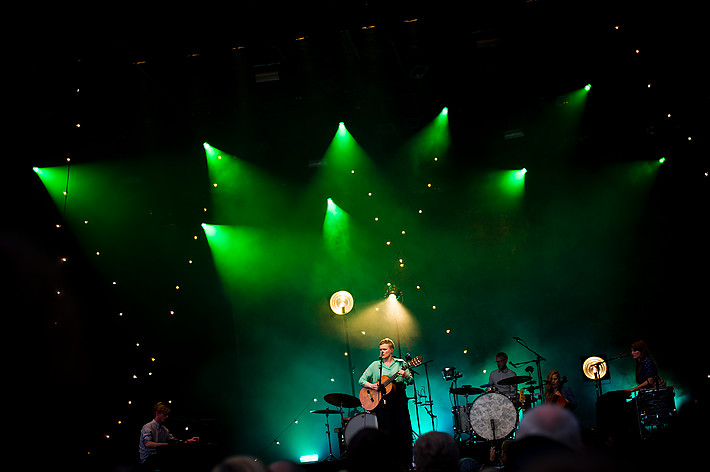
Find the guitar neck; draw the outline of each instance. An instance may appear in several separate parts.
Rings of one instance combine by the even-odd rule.
[[[411,361],[402,365],[401,370],[405,370],[410,367],[412,366],[419,365],[417,364],[421,362],[421,357],[419,356]],[[385,387],[395,380],[400,375],[398,370],[395,374],[388,378],[383,382],[381,382],[381,386]]]
[[[387,386],[391,383],[399,376],[400,376],[399,371],[392,376],[388,378],[383,382],[379,382],[382,387],[386,387]]]

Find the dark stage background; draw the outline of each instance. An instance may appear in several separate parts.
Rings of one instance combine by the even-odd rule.
[[[309,411],[328,407],[326,393],[352,393],[349,359],[355,380],[376,355],[379,338],[392,336],[403,354],[421,355],[428,364],[417,369],[416,400],[433,402],[431,408],[409,403],[415,432],[452,431],[450,384],[441,377],[442,367],[455,366],[463,375],[458,385],[485,385],[499,350],[517,364],[544,357],[540,371],[560,370],[577,396],[582,426],[595,427],[595,387],[582,376],[581,363],[588,355],[626,355],[633,340],[644,339],[681,405],[704,403],[708,371],[703,355],[707,314],[708,94],[701,72],[707,41],[696,29],[693,12],[655,11],[642,3],[525,1],[445,2],[347,2],[321,9],[294,6],[148,9],[123,5],[108,13],[23,12],[16,17],[29,33],[15,40],[11,100],[18,105],[5,178],[9,185],[2,238],[8,336],[23,346],[11,350],[14,376],[5,385],[18,394],[12,412],[43,445],[29,460],[106,469],[135,461],[139,430],[157,401],[170,401],[174,409],[168,426],[178,437],[202,436],[207,462],[232,454],[254,454],[268,461],[329,454],[324,417]],[[632,360],[625,358],[610,362],[611,378],[602,384],[604,392],[634,386]],[[354,308],[345,321],[330,312],[329,297],[339,289],[353,293]],[[403,310],[393,314],[382,306],[389,282],[401,289]],[[506,171],[527,169],[518,192],[500,183]],[[330,227],[328,197],[348,219]],[[217,149],[230,172],[211,167],[207,150]],[[207,238],[216,226],[228,241]],[[331,433],[341,421],[331,416]]]

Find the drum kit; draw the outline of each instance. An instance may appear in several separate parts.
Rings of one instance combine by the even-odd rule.
[[[328,437],[329,449],[328,461],[335,459],[331,445],[329,415],[339,415],[341,420],[341,427],[333,429],[338,435],[341,456],[347,451],[348,446],[357,432],[367,427],[378,428],[377,416],[373,413],[365,412],[361,412],[349,417],[345,416],[344,409],[353,409],[362,406],[359,398],[351,395],[340,393],[332,393],[324,396],[324,400],[329,404],[339,408],[336,409],[313,410],[309,413],[325,415],[326,433]]]
[[[534,393],[542,388],[535,385],[531,376],[516,376],[500,380],[497,385],[486,384],[478,388],[467,385],[460,387],[451,386],[449,392],[456,396],[464,396],[464,402],[461,406],[455,396],[453,411],[454,417],[454,432],[457,439],[463,440],[466,434],[471,441],[494,441],[510,438],[517,427],[520,415],[533,406],[537,400],[541,398],[541,393]],[[511,394],[504,393],[499,390],[499,385],[516,387],[515,393]],[[473,401],[468,401],[471,395],[478,395]],[[528,385],[518,389],[521,384]]]

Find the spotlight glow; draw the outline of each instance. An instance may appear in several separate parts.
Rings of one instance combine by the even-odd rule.
[[[351,294],[346,291],[342,290],[335,293],[331,296],[330,303],[330,307],[333,313],[340,315],[344,315],[348,313],[352,310],[354,302]]]
[[[589,379],[594,380],[598,378],[600,379],[607,375],[607,365],[601,357],[597,356],[591,356],[584,361],[583,366],[583,372],[585,376]]]

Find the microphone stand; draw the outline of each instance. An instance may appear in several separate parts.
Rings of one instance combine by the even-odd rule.
[[[379,378],[377,383],[378,385],[378,391],[380,394],[380,398],[382,402],[383,402],[387,401],[384,399],[384,393],[382,390],[382,379],[383,373],[382,375],[383,369],[383,360],[381,356],[380,357],[380,373]]]
[[[449,388],[449,395],[454,394],[453,403],[454,405],[452,411],[454,418],[454,439],[458,440],[462,440],[462,428],[461,421],[459,415],[459,406],[457,394],[453,393],[457,388],[457,379],[461,376],[457,376],[455,372],[451,384]]]
[[[601,379],[599,376],[599,366],[606,363],[609,368],[608,361],[621,359],[622,358],[630,357],[630,354],[625,354],[617,356],[611,358],[591,365],[591,367],[594,367],[594,375],[595,379],[594,379],[597,392],[597,397],[600,397],[602,394],[602,384]]]
[[[419,375],[414,369],[410,368],[412,375],[412,379],[413,383],[412,384],[414,391],[414,395],[413,397],[415,406],[415,410],[417,425],[418,436],[421,435],[421,431],[419,411],[419,404],[416,385],[416,381],[414,375]]]
[[[427,384],[428,400],[423,403],[424,406],[431,419],[432,425],[432,430],[436,430],[435,425],[435,420],[433,420],[437,417],[433,414],[433,402],[431,394],[430,380],[428,372],[428,364],[433,361],[431,360],[424,362],[425,369],[425,373]]]
[[[534,351],[526,345],[523,340],[517,337],[512,338],[536,356],[535,360],[531,361],[524,362],[517,365],[511,362],[511,365],[515,366],[520,365],[526,364],[531,362],[535,362],[537,366],[538,380],[540,387],[542,390],[543,382],[540,363],[547,360]]]
[[[351,390],[352,395],[355,396],[354,370],[352,360],[352,354],[350,350],[350,346],[349,333],[347,325],[346,313],[345,312],[345,307],[342,308],[343,314],[342,316],[345,335],[346,350],[348,359],[348,369],[350,378]]]
[[[423,406],[427,412],[431,419],[432,425],[432,430],[435,430],[435,421],[436,415],[433,414],[433,401],[431,395],[430,378],[428,372],[428,364],[433,361],[430,360],[420,364],[425,366],[425,374],[427,386],[428,400],[420,402],[416,387],[416,383],[413,383],[414,387],[414,400],[416,408],[416,413],[419,435],[421,435],[420,417],[418,407]],[[418,375],[420,374],[414,369],[410,368],[413,374]]]

